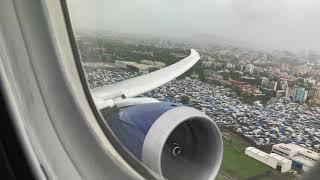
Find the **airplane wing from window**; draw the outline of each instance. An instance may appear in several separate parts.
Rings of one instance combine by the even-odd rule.
[[[95,103],[99,110],[109,107],[116,107],[104,115],[105,121],[122,144],[139,160],[144,164],[162,177],[170,179],[214,179],[220,166],[222,158],[222,141],[219,129],[215,123],[204,113],[193,108],[170,102],[162,102],[152,98],[134,98],[134,97],[156,88],[176,78],[185,72],[198,62],[200,56],[198,52],[191,48],[191,52],[189,56],[172,65],[154,72],[99,88],[93,89],[92,93]],[[179,171],[185,173],[176,173],[177,168]],[[202,149],[201,152],[196,150],[198,149]]]
[[[92,90],[93,96],[99,109],[106,107],[108,103],[108,100],[119,97],[124,97],[128,98],[137,96],[144,93],[156,88],[176,78],[191,68],[195,64],[197,63],[200,58],[199,53],[195,50],[191,48],[191,52],[189,56],[172,65],[169,66],[154,72],[149,73],[138,77],[126,80],[109,85],[97,88]]]

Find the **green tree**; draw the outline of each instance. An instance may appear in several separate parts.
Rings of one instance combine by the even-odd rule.
[[[181,96],[181,103],[184,104],[188,104],[190,102],[190,98],[189,97],[184,95],[185,96]]]

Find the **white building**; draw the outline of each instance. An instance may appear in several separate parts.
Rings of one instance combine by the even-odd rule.
[[[140,63],[142,64],[153,65],[155,63],[153,61],[149,60],[141,60]]]
[[[295,144],[284,144],[282,143],[280,144],[273,145],[272,149],[272,153],[273,152],[288,158],[292,160],[292,167],[298,168],[299,169],[303,169],[301,170],[306,171],[314,166],[318,160],[320,160],[320,154],[315,152]]]
[[[308,78],[307,77],[306,82],[311,84],[314,85],[317,83],[317,80],[313,78]]]
[[[260,150],[253,147],[247,147],[245,150],[245,154],[267,165],[283,173],[286,172],[287,172],[291,169],[292,161],[289,159],[274,153],[268,154]]]
[[[202,66],[206,68],[212,66],[213,63],[208,61],[202,61]]]
[[[265,77],[261,77],[261,85],[263,86],[267,86],[269,81],[269,79]]]
[[[235,65],[233,64],[228,62],[226,65],[227,68],[235,68]]]
[[[130,64],[135,64],[135,62],[123,61],[116,60],[115,62],[115,66],[122,68],[127,68],[127,65]]]
[[[115,66],[122,68],[124,68],[135,71],[141,73],[149,73],[149,68],[155,67],[153,65],[141,64],[135,62],[127,61],[122,61],[116,60],[115,62]]]
[[[245,67],[245,72],[252,74],[253,74],[254,70],[254,65],[252,64],[247,64]]]
[[[140,64],[144,64],[154,66],[154,67],[159,69],[164,67],[167,65],[165,63],[158,61],[145,60],[141,60],[140,63]]]
[[[288,82],[286,81],[282,81],[281,80],[280,85],[281,90],[287,90],[288,86]]]
[[[166,66],[166,64],[162,62],[158,61],[154,61],[154,66],[157,68],[162,68]]]

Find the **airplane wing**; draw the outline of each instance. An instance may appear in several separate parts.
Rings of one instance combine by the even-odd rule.
[[[116,111],[111,111],[104,115],[106,124],[111,128],[114,134],[133,156],[162,177],[169,179],[214,179],[218,172],[222,160],[223,148],[221,135],[218,126],[206,115],[202,112],[187,106],[170,102],[162,102],[152,98],[136,98],[135,96],[139,95],[158,87],[178,77],[192,67],[200,58],[199,53],[192,49],[189,56],[172,65],[151,73],[92,90],[93,98],[98,109],[101,110],[107,107],[115,107]],[[180,169],[181,173],[177,173],[176,169]],[[195,151],[198,149],[202,149],[202,151]]]
[[[161,69],[157,71],[153,72],[137,77],[126,80],[109,85],[97,88],[92,90],[93,98],[94,98],[99,109],[106,107],[111,101],[110,100],[115,98],[122,97],[128,98],[137,96],[144,93],[154,89],[176,78],[188,70],[196,63],[197,63],[200,58],[199,53],[195,50],[191,48],[191,52],[189,56],[172,65]]]

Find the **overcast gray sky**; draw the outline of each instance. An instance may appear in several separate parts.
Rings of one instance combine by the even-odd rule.
[[[93,29],[110,30],[115,32],[134,33],[144,33],[160,35],[181,36],[187,36],[199,34],[210,34],[261,45],[274,48],[302,49],[312,49],[320,51],[320,0],[68,0],[72,20],[77,29]]]

